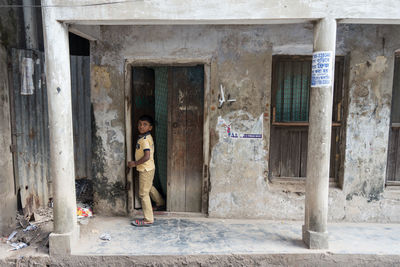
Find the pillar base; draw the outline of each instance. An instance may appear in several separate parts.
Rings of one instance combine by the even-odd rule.
[[[49,237],[49,252],[50,256],[61,255],[71,255],[71,251],[74,244],[79,240],[80,230],[79,225],[75,225],[74,231],[66,233],[59,234],[57,233],[51,233]]]
[[[305,230],[305,228],[303,224],[302,230],[303,234],[302,235],[303,242],[306,244],[309,249],[328,249],[329,247],[328,237],[329,238],[328,232],[313,232],[315,231]]]

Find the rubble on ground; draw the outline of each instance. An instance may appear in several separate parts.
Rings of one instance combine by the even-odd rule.
[[[1,237],[0,242],[10,245],[10,251],[23,249],[27,247],[30,247],[38,251],[48,253],[48,243],[49,235],[53,228],[53,212],[52,208],[40,208],[35,211],[29,218],[25,217],[22,213],[17,213],[16,218],[15,230],[10,233],[8,237]]]

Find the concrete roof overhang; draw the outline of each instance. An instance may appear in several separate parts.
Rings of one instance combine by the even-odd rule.
[[[223,0],[219,1],[211,0],[104,0],[42,0],[42,8],[51,12],[55,20],[69,24],[92,25],[143,25],[218,24],[278,24],[312,22],[326,17],[337,19],[339,23],[370,24],[400,24],[400,5],[398,0],[312,0]]]

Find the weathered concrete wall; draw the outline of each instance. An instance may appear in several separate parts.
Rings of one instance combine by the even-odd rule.
[[[10,112],[9,91],[7,57],[6,51],[3,46],[0,45],[0,114],[1,112],[0,121],[0,177],[0,233],[2,235],[8,235],[15,226],[15,217],[17,206],[16,197],[14,191],[14,178],[13,171],[12,154],[10,150],[11,142],[11,127]]]
[[[117,211],[122,213],[125,196],[123,189],[125,180],[124,173],[124,89],[123,85],[124,77],[124,63],[126,58],[172,58],[176,59],[213,57],[214,62],[211,77],[212,82],[211,89],[211,144],[220,147],[214,154],[220,159],[221,153],[226,154],[225,149],[234,147],[234,144],[216,145],[219,141],[217,122],[219,117],[227,116],[227,119],[237,112],[241,113],[243,119],[248,120],[239,127],[248,128],[263,115],[269,96],[269,81],[272,50],[270,42],[266,40],[266,35],[273,36],[273,32],[278,30],[279,26],[272,26],[270,30],[263,27],[250,27],[170,26],[154,27],[150,26],[128,27],[109,26],[102,29],[102,41],[92,44],[92,99],[96,125],[96,136],[98,140],[94,159],[96,163],[97,197],[97,209],[111,213],[115,211],[115,199],[119,204]],[[241,152],[249,146],[256,149],[257,155],[246,160],[250,162],[257,158],[254,170],[246,176],[255,177],[264,185],[263,171],[265,167],[266,161],[261,159],[266,156],[260,140],[240,141],[236,151]],[[226,90],[237,102],[220,110],[217,109],[219,88],[220,83],[224,86]],[[211,167],[212,181],[217,183],[225,177],[212,175],[216,169]],[[217,166],[224,163],[212,159],[211,165]],[[303,25],[290,27],[303,29]],[[235,161],[241,158],[239,152]],[[238,169],[242,169],[247,165],[243,164]],[[229,164],[225,164],[225,168],[229,168]],[[268,146],[267,140],[263,146]]]
[[[116,208],[121,212],[125,209],[124,176],[124,65],[125,59],[142,58],[170,58],[179,59],[203,57],[212,58],[211,79],[210,126],[211,149],[210,172],[209,215],[215,217],[239,217],[302,220],[304,215],[304,195],[301,190],[293,189],[290,184],[277,186],[268,182],[268,175],[271,73],[272,55],[277,54],[310,55],[312,51],[312,25],[308,24],[292,25],[218,26],[102,26],[102,40],[92,45],[92,94],[97,132],[97,175],[98,185],[97,192],[98,209],[111,212]],[[334,188],[330,189],[330,220],[375,221],[400,221],[398,199],[395,193],[390,193],[391,199],[382,195],[385,173],[394,49],[400,48],[400,38],[390,32],[400,30],[398,26],[375,26],[339,25],[336,51],[339,56],[349,54],[350,62],[349,97],[346,160],[343,171],[343,189]],[[229,94],[238,101],[218,109],[218,96],[221,84],[225,89],[225,95]],[[248,133],[264,135],[262,139],[233,139],[228,136],[227,125],[233,133],[243,134]],[[369,128],[368,134],[364,133]]]
[[[341,193],[345,195],[344,212],[343,219],[351,221],[400,221],[400,192],[385,190],[384,186],[386,174],[387,153],[394,65],[394,55],[396,50],[400,49],[400,26],[369,26],[353,26],[343,27],[342,31],[346,32],[345,46],[350,55],[349,90],[349,100],[346,135],[346,149],[344,167],[344,184]]]
[[[124,122],[124,103],[123,76],[111,66],[94,64],[91,67],[91,74],[92,78],[91,87],[91,101],[93,106],[94,116],[92,124],[92,137],[93,156],[92,160],[94,185],[94,193],[95,211],[101,213],[119,215],[126,213],[125,172]]]

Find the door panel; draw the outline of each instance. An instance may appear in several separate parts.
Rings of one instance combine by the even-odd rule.
[[[186,162],[186,211],[201,211],[201,199],[202,177],[203,153],[203,87],[203,67],[198,67],[188,69],[189,82],[187,86],[188,90],[186,93],[186,109],[187,123]]]
[[[185,188],[185,178],[186,156],[186,114],[185,97],[186,91],[183,85],[182,77],[185,78],[184,69],[174,68],[170,68],[168,77],[169,91],[171,95],[170,102],[171,100],[170,108],[171,120],[169,124],[171,141],[169,145],[169,170],[170,168],[169,187],[168,191],[169,193],[169,209],[172,211],[185,211],[185,197],[186,193]]]
[[[169,126],[170,130],[169,161],[170,171],[169,184],[169,210],[174,211],[201,212],[201,207],[203,148],[203,103],[204,73],[202,65],[195,67],[170,67],[169,72],[170,112],[170,121]]]

